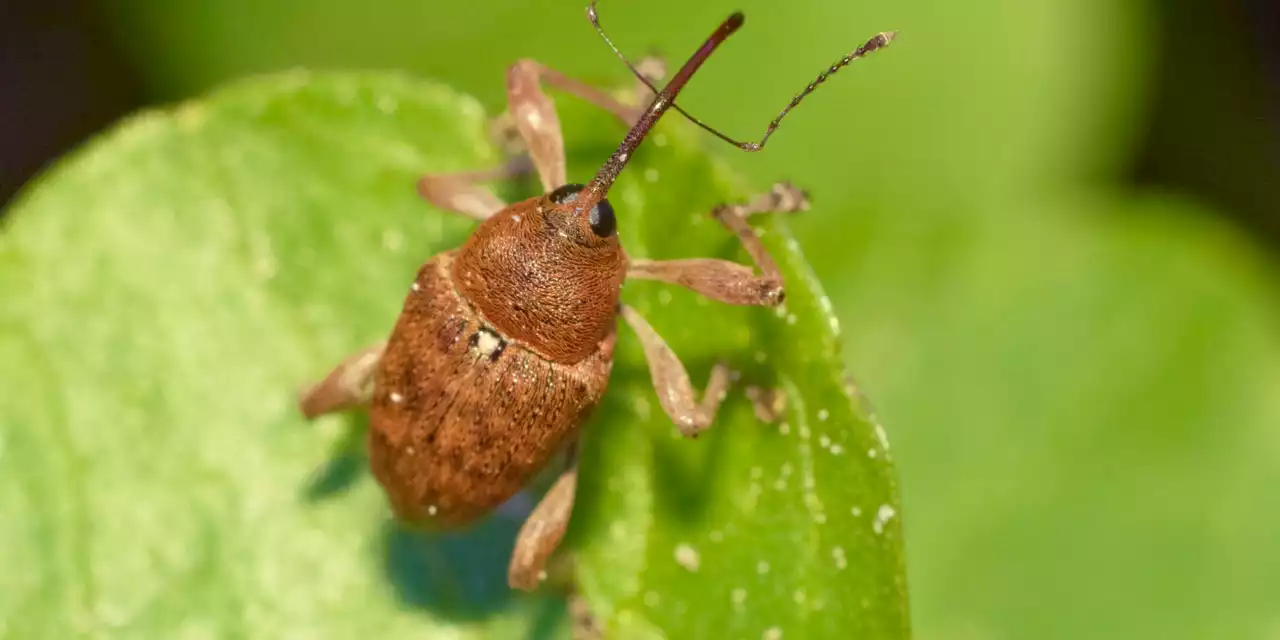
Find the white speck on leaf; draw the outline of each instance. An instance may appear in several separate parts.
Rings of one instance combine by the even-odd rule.
[[[633,401],[633,409],[639,418],[643,420],[648,420],[651,415],[651,406],[648,400],[642,397],[636,397]]]
[[[844,570],[847,566],[847,560],[845,550],[840,546],[835,546],[832,550],[832,556],[838,570]]]
[[[818,420],[821,421],[826,421],[829,417],[829,413],[827,409],[820,409],[817,414]]]
[[[876,517],[873,523],[873,530],[878,535],[883,533],[885,525],[897,514],[895,510],[891,505],[885,504],[880,506],[877,512]]]
[[[383,248],[390,252],[395,253],[399,251],[403,246],[403,235],[400,231],[393,229],[385,229],[382,235],[382,244]]]
[[[676,547],[674,553],[676,562],[685,569],[691,572],[697,572],[700,566],[700,554],[690,545],[683,543]]]
[[[887,452],[889,449],[889,444],[886,433],[882,425],[878,421],[874,421],[874,417],[872,417],[877,437],[883,449]]]

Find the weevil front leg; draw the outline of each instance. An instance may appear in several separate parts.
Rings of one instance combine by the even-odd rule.
[[[419,179],[417,186],[418,191],[421,196],[436,207],[482,221],[505,208],[507,204],[489,189],[477,182],[510,178],[529,171],[528,162],[523,158],[516,158],[503,167],[487,170],[468,172],[440,174],[428,174]]]
[[[606,93],[530,59],[523,59],[512,65],[507,72],[508,115],[528,155],[528,160],[518,158],[505,166],[489,170],[450,174],[432,174],[422,177],[417,184],[420,195],[437,207],[462,214],[482,221],[506,207],[506,203],[478,182],[508,178],[527,172],[531,168],[537,171],[543,190],[548,193],[567,182],[563,135],[553,101],[540,89],[543,83],[579,97],[613,114],[629,125],[641,114],[640,108],[623,103]],[[658,68],[651,65],[650,73],[659,72]]]
[[[626,305],[621,305],[620,313],[639,338],[650,369],[651,378],[663,409],[686,437],[696,437],[712,423],[720,405],[726,396],[730,383],[730,372],[725,365],[718,363],[713,367],[707,384],[699,402],[683,364],[661,337],[636,310]]]
[[[572,94],[613,114],[629,126],[638,118],[641,112],[639,107],[623,103],[601,90],[565,75],[531,59],[522,59],[513,64],[507,71],[508,112],[538,172],[544,191],[549,192],[565,184],[567,180],[563,136],[559,120],[553,102],[542,90],[543,84]]]
[[[508,582],[511,587],[527,591],[533,590],[547,578],[546,568],[548,560],[559,546],[567,529],[572,513],[576,493],[577,479],[577,442],[567,452],[565,469],[525,521],[518,533],[508,572]]]
[[[361,350],[347,357],[330,373],[323,379],[302,392],[299,397],[299,407],[305,417],[311,419],[327,413],[337,412],[367,403],[371,397],[373,389],[373,379],[386,344],[384,341]]]
[[[775,306],[783,301],[785,295],[783,278],[777,266],[760,239],[747,222],[748,216],[770,212],[794,212],[808,209],[808,201],[804,192],[786,183],[778,183],[769,193],[758,196],[746,203],[719,205],[712,211],[712,215],[736,235],[760,272],[759,276],[748,266],[725,260],[700,258],[660,261],[633,259],[627,274],[629,278],[656,280],[683,286],[710,298],[729,304]]]

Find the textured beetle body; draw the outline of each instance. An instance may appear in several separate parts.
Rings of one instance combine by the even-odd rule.
[[[605,391],[612,363],[618,294],[626,267],[626,259],[616,241],[578,235],[573,217],[558,217],[553,203],[543,196],[519,203],[484,222],[461,249],[437,255],[420,269],[381,359],[371,400],[369,447],[371,466],[399,518],[419,525],[449,527],[470,523],[516,493],[569,441]]]

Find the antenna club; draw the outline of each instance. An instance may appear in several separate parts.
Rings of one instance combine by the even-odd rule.
[[[887,31],[879,33],[870,40],[864,46],[868,51],[872,51],[886,47],[895,40],[898,35],[899,31],[895,30],[893,31]]]
[[[732,30],[736,30],[745,24],[745,16],[743,12],[739,11],[736,11],[729,16],[725,23],[726,27]]]

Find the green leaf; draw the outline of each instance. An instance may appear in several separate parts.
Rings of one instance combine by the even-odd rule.
[[[395,75],[295,74],[240,83],[172,111],[139,115],[58,165],[18,200],[0,237],[0,337],[0,513],[0,542],[9,552],[0,585],[0,632],[17,637],[210,635],[216,637],[564,637],[569,630],[559,597],[508,592],[504,569],[518,522],[497,516],[468,532],[413,536],[394,525],[360,454],[360,414],[304,422],[293,407],[294,392],[349,352],[386,335],[420,262],[466,238],[471,222],[432,210],[415,195],[412,182],[423,172],[486,167],[500,162],[479,104],[446,89]],[[781,218],[760,223],[788,278],[790,298],[783,312],[705,304],[690,293],[638,283],[627,286],[626,299],[647,314],[700,380],[719,357],[741,372],[744,383],[777,384],[789,395],[784,427],[758,422],[745,398],[733,393],[711,433],[696,441],[684,441],[661,413],[635,339],[624,331],[609,399],[588,425],[581,494],[573,528],[583,594],[620,638],[640,629],[685,638],[716,629],[738,636],[816,637],[837,629],[871,638],[906,638],[907,620],[899,509],[890,453],[866,411],[845,386],[831,311]],[[748,192],[700,150],[688,127],[665,126],[633,163],[613,194],[626,247],[636,257],[746,256],[704,213],[713,204]],[[615,122],[562,99],[574,177],[588,175],[623,133]]]
[[[906,230],[886,222],[913,212],[882,212],[863,219],[868,240],[840,285],[850,295],[836,300],[850,328],[846,345],[894,438],[906,491],[913,627],[921,638],[1125,639],[1263,638],[1276,630],[1275,602],[1280,601],[1280,546],[1271,542],[1280,526],[1273,488],[1280,485],[1280,393],[1280,294],[1273,260],[1221,217],[1183,198],[1104,192],[1054,200],[1010,203],[1021,215],[1016,222],[982,223],[977,213],[960,210],[953,224]]]

